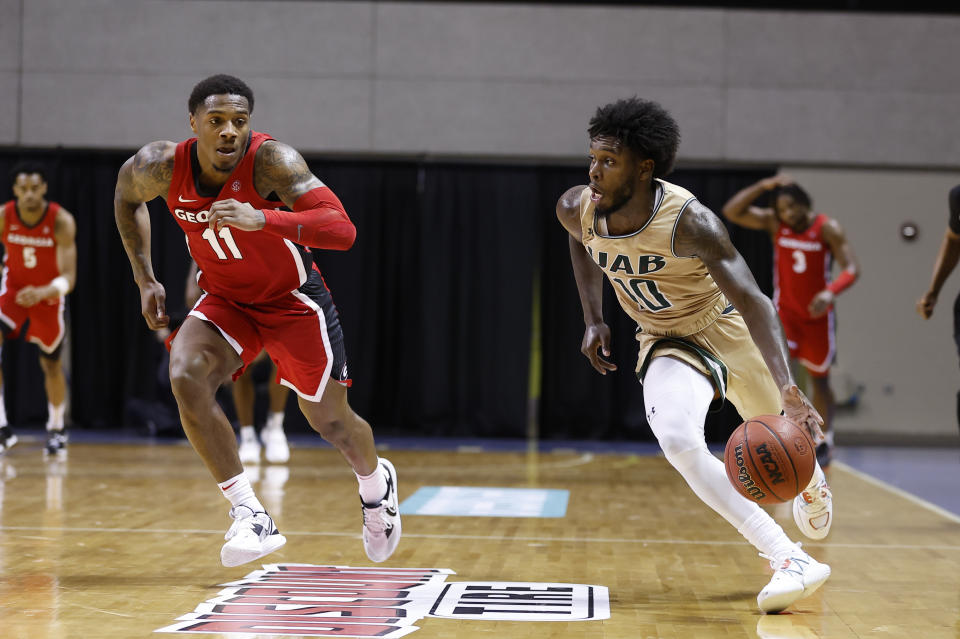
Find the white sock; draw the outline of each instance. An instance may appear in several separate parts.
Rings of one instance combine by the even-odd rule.
[[[825,475],[818,462],[815,462],[815,467],[813,475],[809,483],[803,490],[806,491],[817,492],[814,490],[821,479],[825,479]]]
[[[254,426],[249,425],[247,426],[241,426],[239,431],[241,442],[257,441],[256,432]]]
[[[265,509],[256,496],[248,478],[244,473],[238,475],[218,484],[225,498],[234,506],[244,505],[248,507],[255,512],[265,511]]]
[[[362,476],[357,474],[360,495],[363,502],[368,505],[377,505],[386,496],[387,488],[386,473],[381,469],[378,458],[377,466],[373,473],[367,476]]]
[[[0,389],[0,427],[6,427],[8,424],[7,417],[5,409],[5,403],[3,395],[2,389]]]
[[[283,412],[269,412],[266,423],[266,428],[282,430],[285,413]]]
[[[757,511],[737,529],[751,544],[761,552],[775,559],[775,563],[779,564],[791,554],[797,551],[797,547],[787,536],[780,525],[768,514],[758,507]]]
[[[48,402],[48,420],[46,426],[46,431],[62,431],[64,427],[64,417],[66,402],[61,403],[58,407]]]

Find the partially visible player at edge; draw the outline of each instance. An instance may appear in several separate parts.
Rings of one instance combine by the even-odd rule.
[[[931,280],[928,289],[916,303],[917,310],[922,318],[928,319],[932,316],[942,288],[948,277],[952,273],[960,259],[960,185],[956,185],[949,191],[948,200],[948,221],[938,254],[935,259]],[[957,348],[958,355],[960,355],[960,294],[954,300],[953,311],[954,338]],[[956,404],[958,425],[960,423],[960,392],[958,390]]]
[[[73,289],[76,279],[76,226],[73,216],[57,203],[46,199],[48,185],[44,170],[39,164],[19,163],[11,172],[14,199],[0,206],[0,236],[5,248],[2,278],[0,285],[0,331],[7,338],[21,337],[37,344],[48,406],[46,455],[65,456],[67,440],[64,418],[68,388],[61,360],[65,332],[64,313],[66,295]],[[0,373],[0,454],[14,445],[18,440],[8,424],[2,389],[3,379]],[[4,340],[0,336],[0,349]]]
[[[169,338],[171,383],[186,435],[232,505],[229,515],[234,520],[225,536],[220,559],[225,566],[243,565],[280,548],[285,541],[244,475],[233,430],[214,397],[218,387],[232,376],[237,377],[264,347],[277,362],[281,382],[297,392],[299,406],[311,427],[337,448],[357,474],[362,507],[364,548],[371,561],[384,561],[394,552],[401,534],[395,470],[388,460],[378,458],[370,425],[352,411],[347,400],[348,378],[342,331],[333,301],[305,246],[346,251],[354,242],[356,231],[335,194],[314,176],[297,150],[249,128],[255,98],[246,83],[229,75],[215,75],[198,82],[189,98],[189,123],[196,137],[180,142],[158,141],[147,144],[120,168],[115,197],[115,218],[140,291],[143,317],[152,331],[168,326],[164,287],[154,276],[150,252],[150,221],[146,202],[161,196],[186,235],[189,251],[199,269],[199,287],[205,292],[176,333]],[[293,211],[275,210],[281,202]]]
[[[774,248],[774,302],[782,323],[790,355],[807,370],[813,385],[813,404],[824,418],[825,441],[817,447],[818,462],[825,468],[830,464],[833,441],[832,421],[835,410],[835,399],[830,385],[829,372],[836,355],[835,298],[858,279],[860,272],[859,263],[842,227],[835,219],[813,211],[810,195],[788,176],[778,175],[757,182],[739,191],[723,206],[722,213],[730,221],[746,228],[765,231],[770,235]],[[771,207],[754,206],[753,202],[766,192],[773,192]],[[832,267],[835,259],[840,269],[838,276],[832,280]]]
[[[648,421],[668,461],[678,470],[698,497],[735,527],[770,562],[776,573],[758,595],[758,605],[764,612],[778,612],[817,589],[830,576],[830,568],[806,554],[758,504],[742,496],[727,479],[723,462],[710,453],[705,442],[704,423],[711,401],[727,397],[745,418],[784,411],[788,418],[809,430],[816,442],[823,439],[820,416],[793,381],[777,316],[769,299],[760,291],[743,259],[734,248],[720,219],[686,190],[661,179],[672,170],[679,142],[679,130],[671,115],[656,103],[634,97],[599,107],[589,124],[589,185],[570,188],[559,200],[555,212],[569,235],[569,249],[586,327],[580,350],[601,375],[617,369],[608,359],[611,334],[603,319],[602,292],[604,275],[609,279],[625,312],[638,323],[639,352],[637,375],[642,384]],[[794,517],[803,534],[818,539],[827,535],[832,517],[832,500],[818,466],[807,490],[816,492],[818,499],[811,503],[794,499]]]

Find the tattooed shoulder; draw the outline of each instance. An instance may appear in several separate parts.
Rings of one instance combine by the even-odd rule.
[[[256,191],[265,196],[274,191],[289,205],[304,193],[323,184],[312,173],[301,154],[288,145],[272,140],[263,143],[258,150],[255,158],[254,179]]]
[[[176,144],[168,141],[156,141],[148,144],[141,148],[132,159],[130,166],[133,185],[139,192],[145,193],[162,194],[167,192],[173,175]]]

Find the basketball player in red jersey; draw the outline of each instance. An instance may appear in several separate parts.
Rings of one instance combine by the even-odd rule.
[[[852,285],[859,276],[859,264],[843,229],[836,220],[812,210],[810,196],[788,176],[778,175],[758,182],[739,191],[723,208],[723,215],[733,223],[749,228],[768,231],[774,244],[775,282],[774,299],[784,330],[791,357],[807,370],[813,385],[813,403],[824,419],[825,440],[817,449],[818,460],[824,469],[829,465],[833,439],[832,424],[835,402],[829,381],[829,371],[836,354],[834,303],[837,295]],[[768,191],[774,191],[772,208],[754,206],[752,202]],[[831,270],[834,259],[840,267],[840,274],[831,281]]]
[[[8,338],[20,336],[38,345],[48,404],[47,441],[43,454],[62,456],[66,454],[67,436],[64,427],[67,385],[61,362],[62,342],[65,332],[64,315],[65,297],[75,285],[76,269],[75,222],[73,216],[57,203],[46,200],[47,182],[43,167],[22,162],[12,169],[14,199],[0,207],[0,231],[5,250],[0,296],[0,330]],[[8,426],[2,391],[2,375],[0,375],[0,453],[14,445],[18,439]]]
[[[150,252],[150,222],[146,202],[160,196],[186,235],[189,251],[199,269],[198,284],[204,293],[177,331],[169,338],[171,383],[186,435],[229,500],[232,522],[221,550],[221,562],[228,567],[254,561],[286,543],[245,477],[231,425],[215,400],[216,389],[225,381],[240,374],[264,347],[277,363],[281,382],[297,392],[299,405],[309,424],[338,449],[357,474],[362,505],[364,549],[371,561],[384,561],[394,552],[401,534],[395,470],[388,460],[378,458],[370,425],[352,411],[347,400],[348,377],[342,332],[331,295],[308,253],[299,246],[346,251],[354,242],[356,231],[335,194],[314,176],[297,150],[249,128],[255,98],[248,85],[233,76],[215,75],[198,82],[188,99],[190,125],[196,137],[181,142],[155,141],[144,146],[120,168],[115,197],[115,218],[141,294],[142,314],[151,330],[166,328],[165,289],[153,273]],[[291,211],[275,210],[284,203]]]

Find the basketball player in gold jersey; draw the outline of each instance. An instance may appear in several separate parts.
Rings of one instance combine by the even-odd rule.
[[[581,351],[601,375],[617,369],[609,357],[610,329],[603,321],[602,302],[603,275],[609,279],[625,312],[637,321],[639,349],[637,375],[642,384],[648,421],[668,461],[678,470],[700,499],[727,520],[770,561],[776,573],[757,598],[763,612],[779,612],[816,590],[830,576],[830,568],[806,554],[762,508],[739,494],[727,478],[723,462],[710,453],[704,440],[704,419],[714,398],[729,398],[744,418],[784,412],[790,420],[808,429],[816,442],[823,440],[821,417],[798,388],[790,372],[783,336],[773,305],[761,291],[718,217],[684,189],[661,179],[671,171],[679,143],[679,128],[668,112],[655,103],[631,97],[599,108],[590,122],[589,185],[569,188],[556,205],[558,218],[569,234],[570,255],[586,324]],[[818,498],[793,510],[802,532],[819,539],[826,535],[832,518],[832,499],[818,466],[807,490]]]

